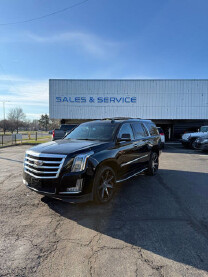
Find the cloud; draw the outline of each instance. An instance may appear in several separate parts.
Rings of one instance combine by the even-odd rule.
[[[0,81],[12,81],[10,80],[17,82],[25,82],[27,79],[12,75],[8,75],[4,74],[5,75],[0,75]]]
[[[61,33],[49,36],[42,36],[31,33],[27,33],[26,35],[28,39],[37,43],[66,43],[72,46],[77,48],[78,47],[88,53],[97,57],[99,57],[103,58],[114,52],[115,52],[119,45],[117,42],[112,41],[105,39],[102,38],[93,34],[81,32],[64,32],[66,33]]]
[[[49,98],[48,80],[33,80],[11,75],[0,75],[0,101],[9,101],[6,105],[7,109],[19,106],[23,108],[23,109],[30,118],[32,117],[35,118],[39,117],[39,113],[48,112]]]

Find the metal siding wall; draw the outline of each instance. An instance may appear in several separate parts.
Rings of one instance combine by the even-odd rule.
[[[94,119],[98,118],[123,116],[130,117],[136,117],[156,119],[208,119],[208,80],[49,80],[49,109],[50,117],[59,119],[63,118],[78,119]],[[73,97],[77,96],[96,97],[102,96],[111,97],[120,97],[124,96],[137,97],[137,103],[125,104],[118,104],[114,103],[110,104],[84,103],[57,103],[55,98],[59,96]]]

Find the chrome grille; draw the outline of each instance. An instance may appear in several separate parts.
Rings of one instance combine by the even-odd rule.
[[[37,153],[30,150],[29,149],[26,153],[24,163],[24,171],[28,174],[36,178],[49,179],[58,177],[61,169],[63,165],[66,155],[45,154],[41,153]]]

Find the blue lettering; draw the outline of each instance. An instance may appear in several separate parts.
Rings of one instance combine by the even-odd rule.
[[[62,101],[64,102],[68,102],[68,98],[66,97],[64,97]]]
[[[111,102],[115,103],[115,97],[110,97],[110,104]]]
[[[98,103],[102,103],[103,102],[103,98],[102,97],[98,97],[97,100]]]
[[[61,97],[56,97],[56,102],[61,102],[62,101]]]
[[[122,98],[117,99],[119,98],[114,99],[116,100],[116,102],[120,103],[122,99]]]
[[[80,97],[75,97],[75,101],[76,103],[80,103]]]
[[[86,97],[81,97],[81,103],[86,103]]]
[[[126,103],[130,103],[131,99],[130,101],[130,97],[126,97],[125,100]]]
[[[131,97],[128,96],[124,97],[99,97],[95,98],[93,97],[89,97],[89,104],[90,103],[94,103],[96,99],[97,103],[100,103],[135,103],[137,102],[137,98],[135,97]],[[68,97],[65,96],[61,97],[56,97],[55,100],[58,103],[62,102],[77,103],[87,103],[88,101],[88,99],[85,97],[79,97],[81,96],[73,97]]]
[[[70,96],[69,98],[69,102],[74,103],[74,102]]]

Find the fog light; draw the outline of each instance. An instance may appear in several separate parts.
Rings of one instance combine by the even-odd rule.
[[[24,185],[28,185],[27,181],[24,179],[23,178],[23,183]]]
[[[69,187],[65,190],[68,192],[80,193],[82,190],[83,179],[78,179],[76,183],[76,186],[74,187]]]

